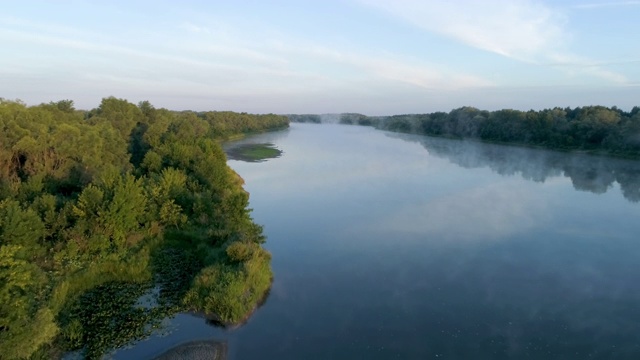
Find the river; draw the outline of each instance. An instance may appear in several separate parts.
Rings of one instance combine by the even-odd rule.
[[[640,162],[385,132],[366,127],[325,124],[292,124],[290,129],[246,138],[239,143],[272,143],[283,152],[281,157],[262,162],[229,161],[229,165],[245,179],[255,222],[264,225],[275,277],[269,297],[246,324],[236,329],[219,329],[194,316],[180,315],[169,324],[166,336],[157,336],[114,354],[116,358],[150,358],[181,342],[211,338],[227,342],[229,359],[640,359]]]

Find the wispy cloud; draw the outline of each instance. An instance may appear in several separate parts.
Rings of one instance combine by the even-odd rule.
[[[193,35],[197,40],[197,44],[189,43],[185,45],[194,52],[206,52],[216,56],[228,56],[231,60],[236,53],[244,58],[285,70],[294,71],[309,77],[318,77],[318,84],[345,86],[360,85],[364,82],[379,87],[391,83],[408,85],[424,89],[453,89],[474,88],[495,85],[487,79],[456,69],[448,69],[445,65],[426,62],[407,56],[391,53],[381,49],[363,49],[356,46],[349,47],[309,40],[291,33],[285,34],[273,29],[265,29],[263,34],[244,34],[232,25],[216,20],[213,24],[202,25],[192,22],[182,23],[178,28]]]
[[[516,59],[530,61],[546,49],[560,46],[566,36],[563,31],[563,25],[566,20],[563,16],[540,4],[526,1],[501,0],[473,1],[457,1],[445,2],[433,0],[399,0],[395,1],[375,0],[362,0],[363,3],[382,9],[396,16],[400,17],[421,28],[453,38],[474,47]]]
[[[22,18],[11,16],[0,16],[0,25],[8,28],[17,29],[27,29],[39,31],[47,33],[54,33],[77,34],[79,33],[79,29],[64,25],[38,22]],[[83,34],[87,34],[87,30],[80,32]]]
[[[136,91],[149,94],[169,93],[188,96],[207,96],[233,103],[243,103],[242,98],[257,103],[263,98],[306,96],[316,98],[330,94],[335,97],[363,98],[401,86],[425,89],[456,89],[492,85],[488,80],[439,65],[381,51],[368,51],[310,42],[306,39],[290,35],[280,36],[247,34],[228,24],[218,23],[203,25],[193,22],[182,22],[162,33],[163,43],[148,43],[142,38],[134,37],[125,41],[105,35],[85,36],[85,31],[51,24],[4,18],[0,20],[0,41],[8,45],[33,52],[49,54],[50,61],[43,62],[34,56],[27,57],[25,62],[11,56],[0,59],[0,79],[8,79],[17,73],[32,74],[44,82],[45,75],[64,74],[66,80],[100,85],[94,92],[104,97],[104,92],[121,94],[125,91]]]
[[[413,59],[404,59],[389,54],[375,55],[368,55],[316,46],[312,48],[299,47],[296,51],[305,51],[314,57],[318,57],[345,66],[351,67],[362,72],[370,77],[403,83],[426,89],[454,89],[490,86],[494,84],[486,79],[480,77],[451,70],[441,65],[424,63]]]
[[[595,9],[607,7],[612,7],[635,6],[640,6],[640,1],[614,1],[612,2],[601,2],[597,3],[579,4],[572,6],[572,8],[579,9]]]
[[[559,11],[539,2],[524,0],[520,1],[510,0],[462,1],[443,2],[435,0],[398,0],[394,1],[376,0],[359,0],[364,4],[375,7],[427,31],[437,33],[456,40],[469,46],[494,53],[523,62],[534,64],[542,64],[551,60],[558,62],[563,58],[570,59],[574,62],[579,57],[566,50],[571,40],[571,35],[566,29],[567,18]],[[624,76],[597,66],[575,68],[571,70],[618,83],[627,81]],[[582,58],[586,62],[594,62]]]
[[[179,26],[179,28],[195,34],[210,34],[213,32],[207,27],[201,26],[194,24],[190,22],[185,22]]]
[[[356,62],[372,73],[382,78],[398,81],[427,89],[455,89],[475,87],[492,86],[493,83],[485,79],[472,75],[468,75],[439,70],[437,66],[428,66],[403,62],[392,59],[377,58],[379,59],[362,59]]]
[[[268,54],[259,50],[231,45],[221,46],[211,45],[216,39],[200,40],[195,47],[192,42],[183,46],[185,42],[192,41],[191,37],[181,41],[180,35],[165,39],[168,48],[159,47],[129,46],[107,38],[94,38],[93,42],[82,37],[83,31],[63,27],[63,31],[55,31],[57,25],[35,24],[18,19],[6,20],[0,18],[0,39],[24,45],[32,45],[69,55],[73,53],[85,57],[99,59],[99,63],[118,62],[118,69],[104,69],[117,73],[124,73],[130,68],[138,69],[142,63],[145,71],[138,74],[142,75],[147,69],[168,70],[162,76],[170,79],[173,75],[193,72],[195,78],[206,78],[215,73],[223,77],[231,73],[241,73],[257,75],[282,76],[287,77],[295,74],[282,67],[286,60]],[[212,30],[191,24],[182,28],[191,32],[195,31],[206,36],[212,36]],[[18,64],[10,58],[4,58],[8,65],[31,67],[31,63]],[[89,61],[76,64],[80,68],[98,66],[96,62]],[[176,53],[175,49],[183,50]],[[252,66],[246,66],[248,62]]]
[[[598,67],[614,65],[625,65],[629,64],[640,63],[640,59],[615,60],[609,61],[595,61],[582,59],[577,61],[571,61],[570,59],[564,58],[565,59],[555,62],[550,62],[542,65],[557,66],[564,66],[587,67]]]
[[[562,67],[566,68],[568,71],[576,73],[585,74],[585,73],[614,83],[623,84],[627,83],[628,79],[624,76],[614,71],[607,70],[603,65],[609,65],[613,64],[612,62],[608,63],[601,63],[595,62],[589,59],[570,54],[550,54],[549,59],[554,62],[550,66]],[[616,62],[619,64],[624,62]]]
[[[49,17],[46,10],[30,14],[27,4],[0,14],[0,41],[6,54],[0,57],[0,92],[32,102],[47,101],[56,91],[92,99],[107,95],[154,94],[172,100],[176,94],[208,107],[210,99],[216,99],[222,107],[245,111],[249,108],[291,112],[288,107],[295,106],[301,111],[359,111],[371,114],[449,109],[464,104],[493,105],[498,97],[489,95],[505,85],[523,87],[545,84],[556,87],[569,78],[582,85],[637,84],[637,72],[633,65],[621,66],[639,58],[635,48],[625,48],[613,43],[593,43],[588,50],[594,59],[582,57],[579,51],[571,50],[572,37],[581,33],[570,33],[567,17],[579,12],[568,5],[556,5],[547,0],[460,0],[449,2],[430,0],[353,0],[367,5],[359,7],[342,0],[329,6],[314,4],[288,7],[286,14],[271,4],[258,6],[262,10],[249,14],[240,6],[180,6],[164,4],[168,11],[125,12],[113,4],[79,6],[64,17]],[[316,8],[346,13],[326,24],[312,11]],[[84,21],[96,12],[113,21]],[[625,71],[631,82],[615,71]],[[538,90],[536,99],[547,96]],[[171,100],[182,108],[184,101]],[[382,11],[372,16],[372,7]],[[427,36],[416,28],[431,32]]]

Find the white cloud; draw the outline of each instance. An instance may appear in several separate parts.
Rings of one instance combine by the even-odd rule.
[[[474,87],[492,86],[491,82],[476,76],[454,73],[441,69],[435,66],[431,66],[407,63],[392,59],[376,58],[371,59],[355,57],[354,64],[358,64],[372,73],[382,78],[402,82],[427,89],[454,89]]]
[[[415,86],[426,89],[457,89],[489,86],[493,85],[490,81],[473,75],[460,73],[459,71],[452,71],[441,65],[429,64],[412,59],[401,58],[391,55],[368,55],[342,51],[321,47],[306,48],[297,46],[295,51],[309,53],[312,57],[317,57],[362,71],[370,78],[394,81]]]
[[[569,54],[550,54],[549,59],[555,62],[550,66],[564,67],[575,73],[583,74],[586,73],[606,80],[613,83],[624,84],[628,82],[627,78],[620,74],[606,69],[600,64],[592,61],[592,60],[578,56]]]
[[[246,34],[227,24],[216,22],[213,27],[207,27],[188,22],[179,27],[197,36],[192,42],[184,42],[185,51],[204,53],[217,57],[226,57],[233,62],[236,57],[269,67],[272,72],[286,73],[291,76],[315,81],[314,85],[306,88],[348,88],[352,91],[362,91],[355,89],[364,83],[375,86],[389,87],[389,83],[409,85],[425,89],[454,89],[485,87],[494,85],[489,80],[470,74],[461,73],[458,69],[449,69],[445,66],[430,63],[381,51],[364,51],[352,48],[346,49],[317,42],[309,43],[307,39],[300,38],[293,34],[286,35],[266,29],[263,34]]]
[[[342,50],[332,45],[314,44],[293,35],[282,35],[266,30],[260,34],[248,33],[217,20],[205,25],[189,21],[176,25],[173,30],[161,34],[164,42],[147,42],[145,38],[133,37],[124,42],[117,38],[93,35],[86,37],[84,31],[45,23],[40,24],[13,18],[2,18],[0,22],[0,39],[20,49],[45,49],[52,59],[44,64],[32,56],[29,61],[18,62],[15,58],[8,57],[0,61],[5,69],[21,69],[25,72],[34,71],[39,75],[64,72],[80,80],[101,79],[103,88],[110,83],[114,88],[124,87],[127,82],[140,89],[149,88],[156,92],[163,88],[168,92],[192,92],[196,89],[200,94],[218,97],[235,98],[272,95],[286,96],[348,93],[356,97],[370,95],[372,91],[385,91],[396,85],[419,87],[423,89],[454,89],[479,87],[491,85],[487,80],[441,66],[391,54],[376,52],[363,53],[355,49]],[[8,72],[0,70],[0,77],[6,78]]]
[[[434,0],[398,0],[394,1],[376,0],[361,0],[366,4],[377,7],[402,18],[423,29],[448,36],[474,47],[516,59],[528,61],[547,49],[560,46],[566,35],[563,31],[563,25],[566,20],[563,16],[542,5],[526,1],[502,0],[470,1],[457,1],[445,2]]]
[[[551,60],[570,59],[571,61],[560,65],[569,65],[580,57],[566,50],[572,36],[566,29],[567,17],[558,10],[539,2],[523,0],[452,1],[448,2],[433,0],[398,0],[394,1],[378,0],[359,0],[364,4],[378,8],[427,31],[437,33],[454,39],[469,46],[494,53],[523,62],[534,64],[542,64]],[[620,74],[604,69],[599,66],[581,66],[570,70],[618,83],[627,82],[626,78]],[[582,63],[589,60],[581,59]]]
[[[598,3],[580,4],[572,6],[573,8],[580,9],[596,9],[605,7],[609,7],[632,6],[636,6],[640,5],[640,1],[620,1],[616,2],[602,2]]]

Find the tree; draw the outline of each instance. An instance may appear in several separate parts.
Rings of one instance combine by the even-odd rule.
[[[18,358],[29,358],[41,345],[51,342],[59,330],[54,321],[54,317],[50,310],[41,305],[42,288],[46,280],[44,274],[34,265],[20,258],[19,254],[25,252],[21,245],[0,245],[0,346],[3,358],[11,359]]]

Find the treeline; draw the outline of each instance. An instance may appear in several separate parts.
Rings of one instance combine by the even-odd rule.
[[[191,309],[207,312],[222,323],[235,323],[243,320],[266,294],[271,282],[270,255],[259,245],[265,241],[261,227],[252,222],[248,208],[248,195],[242,188],[242,180],[228,166],[218,139],[235,134],[286,127],[289,120],[284,116],[239,114],[230,112],[177,112],[154,108],[148,101],[135,104],[109,96],[97,108],[89,111],[76,110],[69,99],[30,107],[19,101],[0,100],[0,349],[0,358],[57,357],[65,350],[82,349],[89,359],[148,333],[153,322],[171,313]],[[135,301],[148,289],[160,289],[156,306],[142,306]]]
[[[259,115],[243,113],[238,113],[227,111],[220,112],[215,111],[197,113],[197,115],[207,121],[210,124],[213,137],[222,138],[237,134],[241,134],[265,131],[288,127],[289,121],[286,117],[278,115],[270,114]]]
[[[418,114],[371,117],[359,114],[341,114],[339,123],[375,126],[383,130],[448,137],[477,139],[485,141],[536,146],[561,150],[577,150],[621,156],[636,157],[640,156],[640,107],[634,107],[629,113],[615,107],[589,106],[587,107],[545,109],[540,111],[521,111],[508,109],[495,111],[486,111],[471,107],[464,107],[452,110],[448,113],[438,112],[427,114]],[[303,122],[317,119],[302,115],[289,118],[293,121]]]

